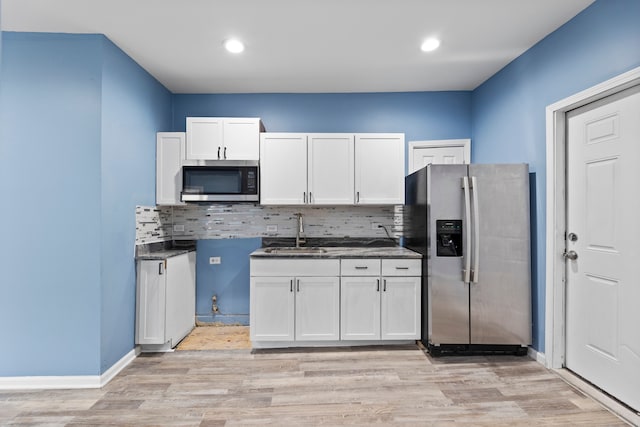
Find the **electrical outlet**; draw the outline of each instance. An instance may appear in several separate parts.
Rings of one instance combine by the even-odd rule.
[[[178,232],[183,232],[185,231],[185,227],[184,224],[177,224],[173,226],[173,231]]]
[[[221,264],[221,257],[210,257],[209,260],[209,264],[213,265],[214,264]]]
[[[267,225],[266,227],[266,231],[269,232],[277,232],[278,228],[277,225]]]

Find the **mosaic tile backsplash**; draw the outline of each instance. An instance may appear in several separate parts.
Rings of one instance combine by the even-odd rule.
[[[394,238],[402,233],[402,206],[342,206],[320,207],[298,206],[265,206],[250,204],[214,204],[210,205],[161,206],[152,207],[136,206],[136,244],[141,244],[165,240],[246,238],[259,237],[295,237],[297,224],[295,213],[302,213],[304,225],[304,237],[387,237],[383,228],[373,228],[379,224],[384,225]]]

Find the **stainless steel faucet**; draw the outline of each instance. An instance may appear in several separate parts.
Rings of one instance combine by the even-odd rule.
[[[299,248],[301,244],[305,244],[307,240],[303,237],[301,237],[301,233],[304,233],[303,218],[302,213],[299,212],[294,215],[297,217],[296,238],[296,248]]]

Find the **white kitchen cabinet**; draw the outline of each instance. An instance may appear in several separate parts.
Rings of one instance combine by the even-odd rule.
[[[182,189],[182,166],[185,156],[185,133],[181,132],[161,132],[157,134],[156,149],[156,205],[181,205],[185,203],[180,201],[180,193]]]
[[[356,204],[404,204],[404,134],[399,133],[391,134],[384,134],[373,133],[369,134],[355,134],[355,184]]]
[[[137,279],[136,328],[135,339],[136,344],[145,345],[160,345],[165,350],[174,347],[195,327],[195,251],[171,257],[164,260],[138,260]],[[151,347],[156,350],[160,347]]]
[[[317,205],[354,204],[354,134],[303,134],[281,133],[262,133],[260,142],[261,176],[261,204],[292,205],[308,204]]]
[[[421,332],[420,316],[421,298],[421,277],[391,277],[383,276],[382,280],[381,305],[381,340],[390,340],[419,339]]]
[[[341,340],[380,340],[380,277],[375,277],[355,276],[357,277],[341,276]]]
[[[252,277],[250,279],[250,333],[252,341],[293,341],[295,337],[294,325],[295,319],[295,294],[293,290],[293,277]]]
[[[259,141],[260,131],[263,129],[259,118],[233,118],[211,117],[186,117],[186,159],[191,160],[259,160]]]
[[[339,259],[257,259],[251,258],[250,300],[250,336],[252,341],[318,341],[339,339],[339,306],[340,300]]]
[[[404,259],[343,259],[341,270],[341,340],[403,340],[420,338],[421,300],[421,264],[420,260]]]
[[[354,203],[354,134],[308,134],[308,158],[307,162],[308,168],[308,203],[316,205],[350,205]]]
[[[340,280],[338,276],[320,276],[316,277],[295,277],[295,339],[304,341],[339,340],[340,336],[339,320],[340,316]]]
[[[264,205],[301,205],[306,203],[307,199],[307,135],[294,133],[263,133],[260,137],[260,203]]]

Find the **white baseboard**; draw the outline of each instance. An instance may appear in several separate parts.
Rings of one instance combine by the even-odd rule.
[[[138,349],[133,349],[119,360],[101,375],[69,376],[33,376],[11,377],[0,377],[0,390],[35,389],[67,389],[100,388],[105,385],[136,358],[139,353]]]
[[[541,353],[537,351],[531,347],[529,347],[528,352],[528,356],[536,361],[546,367],[546,357],[544,353]]]

